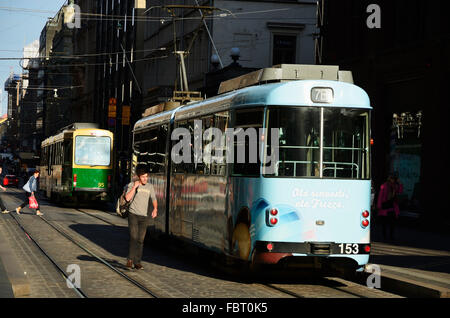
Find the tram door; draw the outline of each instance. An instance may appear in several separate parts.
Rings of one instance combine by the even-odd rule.
[[[52,145],[50,145],[46,147],[46,151],[45,156],[46,154],[44,169],[43,174],[45,179],[44,188],[45,194],[47,198],[50,198],[51,194],[52,176],[52,165],[51,161],[53,150],[53,149]]]

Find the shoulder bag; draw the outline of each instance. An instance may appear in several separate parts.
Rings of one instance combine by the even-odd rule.
[[[125,190],[119,198],[116,205],[116,213],[123,218],[127,218],[129,213],[129,208],[134,199],[136,195],[136,191],[135,193],[132,199],[133,200],[127,201],[125,197],[127,190]]]

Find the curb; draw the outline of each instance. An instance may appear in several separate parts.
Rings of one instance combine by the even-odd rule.
[[[417,281],[391,272],[387,268],[383,269],[383,265],[372,264],[368,264],[365,270],[364,275],[366,281],[373,272],[370,268],[370,265],[375,265],[380,266],[381,270],[380,280],[381,290],[404,296],[410,298],[450,298],[450,289],[424,282]]]

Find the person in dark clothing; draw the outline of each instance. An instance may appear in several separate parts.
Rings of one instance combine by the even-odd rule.
[[[5,175],[3,173],[1,165],[0,168],[0,188],[2,191],[6,191],[6,189],[7,188],[3,187],[3,182]],[[5,206],[3,200],[2,201],[2,197],[0,194],[0,208],[3,214],[8,213],[10,213],[9,212]]]
[[[151,217],[153,218],[157,217],[157,201],[152,184],[148,183],[148,175],[147,170],[143,167],[138,166],[136,172],[138,179],[128,185],[127,192],[125,196],[126,201],[130,202],[128,219],[130,239],[129,244],[129,252],[126,265],[128,269],[143,269],[141,262],[143,251],[143,246],[148,224],[149,218],[148,212],[150,207],[150,203],[152,203]]]
[[[386,182],[381,185],[377,203],[378,215],[380,218],[383,229],[383,237],[387,240],[387,231],[389,227],[390,240],[394,240],[394,236],[396,224],[399,217],[400,213],[397,196],[403,192],[403,186],[398,179],[394,174],[388,176],[388,178]]]

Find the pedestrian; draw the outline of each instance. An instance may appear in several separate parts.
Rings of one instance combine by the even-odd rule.
[[[390,173],[386,182],[381,185],[377,203],[378,215],[380,219],[382,225],[383,231],[383,236],[385,240],[387,237],[387,231],[389,227],[389,236],[391,240],[394,240],[394,234],[397,221],[399,217],[400,211],[398,203],[398,194],[403,193],[403,187],[396,176]]]
[[[130,202],[128,218],[129,232],[129,252],[126,267],[129,269],[144,269],[141,263],[144,241],[150,216],[154,219],[157,215],[157,201],[154,189],[152,184],[148,183],[148,174],[147,169],[141,165],[136,167],[136,175],[138,179],[128,184],[127,192],[124,198],[129,202]],[[149,215],[148,211],[152,211]]]
[[[27,183],[23,186],[23,188],[26,192],[26,198],[24,202],[18,207],[16,209],[17,214],[20,214],[20,210],[30,203],[29,202],[30,197],[34,197],[36,200],[35,193],[37,190],[37,179],[39,178],[40,172],[37,170],[35,170],[32,175],[29,179]],[[39,203],[36,209],[36,215],[44,215],[40,211]]]
[[[6,191],[6,189],[7,188],[3,187],[3,181],[5,176],[4,176],[2,167],[0,165],[0,188],[2,191]],[[2,199],[2,197],[0,194],[0,208],[3,214],[9,213],[9,212],[6,208]]]

